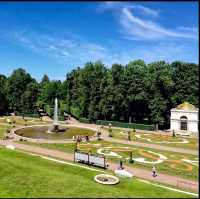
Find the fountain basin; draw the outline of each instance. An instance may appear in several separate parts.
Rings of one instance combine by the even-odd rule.
[[[108,174],[99,174],[95,176],[94,179],[95,181],[101,184],[108,185],[113,185],[119,183],[119,178],[115,176]]]
[[[83,128],[74,126],[64,125],[58,126],[64,130],[60,132],[55,132],[47,133],[50,126],[48,125],[35,125],[33,126],[28,126],[15,129],[13,129],[13,133],[19,137],[31,139],[42,140],[59,140],[72,139],[74,135],[75,136],[88,136],[90,137],[95,135],[95,131],[91,129],[87,128]]]

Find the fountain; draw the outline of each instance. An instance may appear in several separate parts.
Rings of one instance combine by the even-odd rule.
[[[112,185],[116,184],[120,182],[118,177],[108,174],[99,174],[95,176],[94,179],[95,181],[101,184],[108,185]]]
[[[31,126],[22,127],[18,129],[16,129],[14,130],[14,134],[23,138],[28,138],[35,139],[46,140],[53,139],[51,140],[64,139],[71,139],[75,136],[79,135],[79,136],[83,135],[84,136],[93,136],[95,133],[95,131],[89,128],[75,127],[77,126],[71,125],[67,125],[67,127],[64,123],[62,126],[61,122],[58,121],[58,102],[57,98],[55,98],[55,102],[54,111],[53,121],[51,125],[40,125],[42,124]]]
[[[55,98],[55,102],[54,113],[53,128],[54,131],[58,131],[59,130],[58,125],[58,102],[57,98]]]
[[[53,121],[53,125],[49,127],[47,132],[49,133],[58,132],[63,132],[67,129],[65,128],[59,128],[58,115],[58,101],[56,97],[55,99],[54,114]]]

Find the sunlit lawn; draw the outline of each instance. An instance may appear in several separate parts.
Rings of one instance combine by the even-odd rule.
[[[1,178],[0,182],[0,197],[16,197],[20,198],[25,197],[65,197],[69,198],[72,197],[76,198],[81,197],[105,198],[112,197],[150,197],[155,198],[166,197],[170,198],[177,197],[181,198],[191,196],[185,194],[172,191],[139,181],[136,179],[124,178],[120,178],[120,184],[109,186],[99,184],[94,181],[94,176],[100,173],[96,171],[90,171],[82,168],[65,165],[42,159],[38,157],[25,154],[18,152],[0,148],[0,174]]]
[[[116,153],[122,156],[124,163],[130,166],[148,169],[150,172],[153,164],[141,163],[135,161],[132,165],[126,158],[130,158],[130,152],[133,151],[133,158],[143,157],[148,161],[155,161],[159,156],[147,152],[148,150],[157,153],[161,154],[169,158],[163,162],[156,165],[158,172],[165,173],[191,179],[197,180],[198,176],[198,166],[192,165],[192,164],[181,161],[181,159],[185,159],[196,160],[197,156],[193,155],[162,151],[148,148],[144,148],[127,145],[104,141],[90,141],[92,142],[79,144],[78,147],[83,152],[97,153],[97,149],[104,147],[115,147],[111,149],[106,149],[107,153],[111,151]],[[18,142],[23,143],[31,145],[34,145],[46,148],[59,150],[64,152],[73,153],[75,147],[75,143],[58,144],[40,143]],[[119,158],[107,156],[110,161],[119,162]],[[118,148],[120,147],[129,147],[128,149]]]

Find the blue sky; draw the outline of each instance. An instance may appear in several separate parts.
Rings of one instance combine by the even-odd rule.
[[[115,63],[127,64],[130,60],[143,59],[147,64],[153,61],[164,60],[170,62],[177,60],[198,63],[198,2],[6,2],[0,2],[0,73],[9,76],[14,69],[21,67],[23,68],[39,81],[45,73],[52,79],[57,79],[64,80],[66,74],[78,66],[82,67],[86,62],[100,60],[108,67]]]

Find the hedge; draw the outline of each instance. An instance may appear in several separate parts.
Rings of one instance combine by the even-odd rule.
[[[111,122],[112,126],[126,128],[139,129],[143,130],[147,130],[154,131],[155,129],[154,125],[148,125],[136,123],[127,123],[112,121],[96,120],[96,122],[95,123],[99,125],[109,125]],[[85,118],[80,118],[79,121],[83,123],[92,123],[89,119]]]
[[[85,118],[80,118],[79,121],[83,123],[91,123],[89,119]]]
[[[97,119],[96,124],[101,125],[109,125],[110,122],[112,125],[113,126],[125,128],[131,128],[145,130],[151,130],[151,131],[155,130],[154,125],[147,125],[136,123],[125,123],[113,121],[106,121],[102,120],[98,120]]]
[[[35,118],[39,118],[39,114],[31,113],[24,113],[16,112],[17,117],[18,116],[31,117]]]
[[[60,121],[64,121],[64,116],[58,116],[58,120]]]

